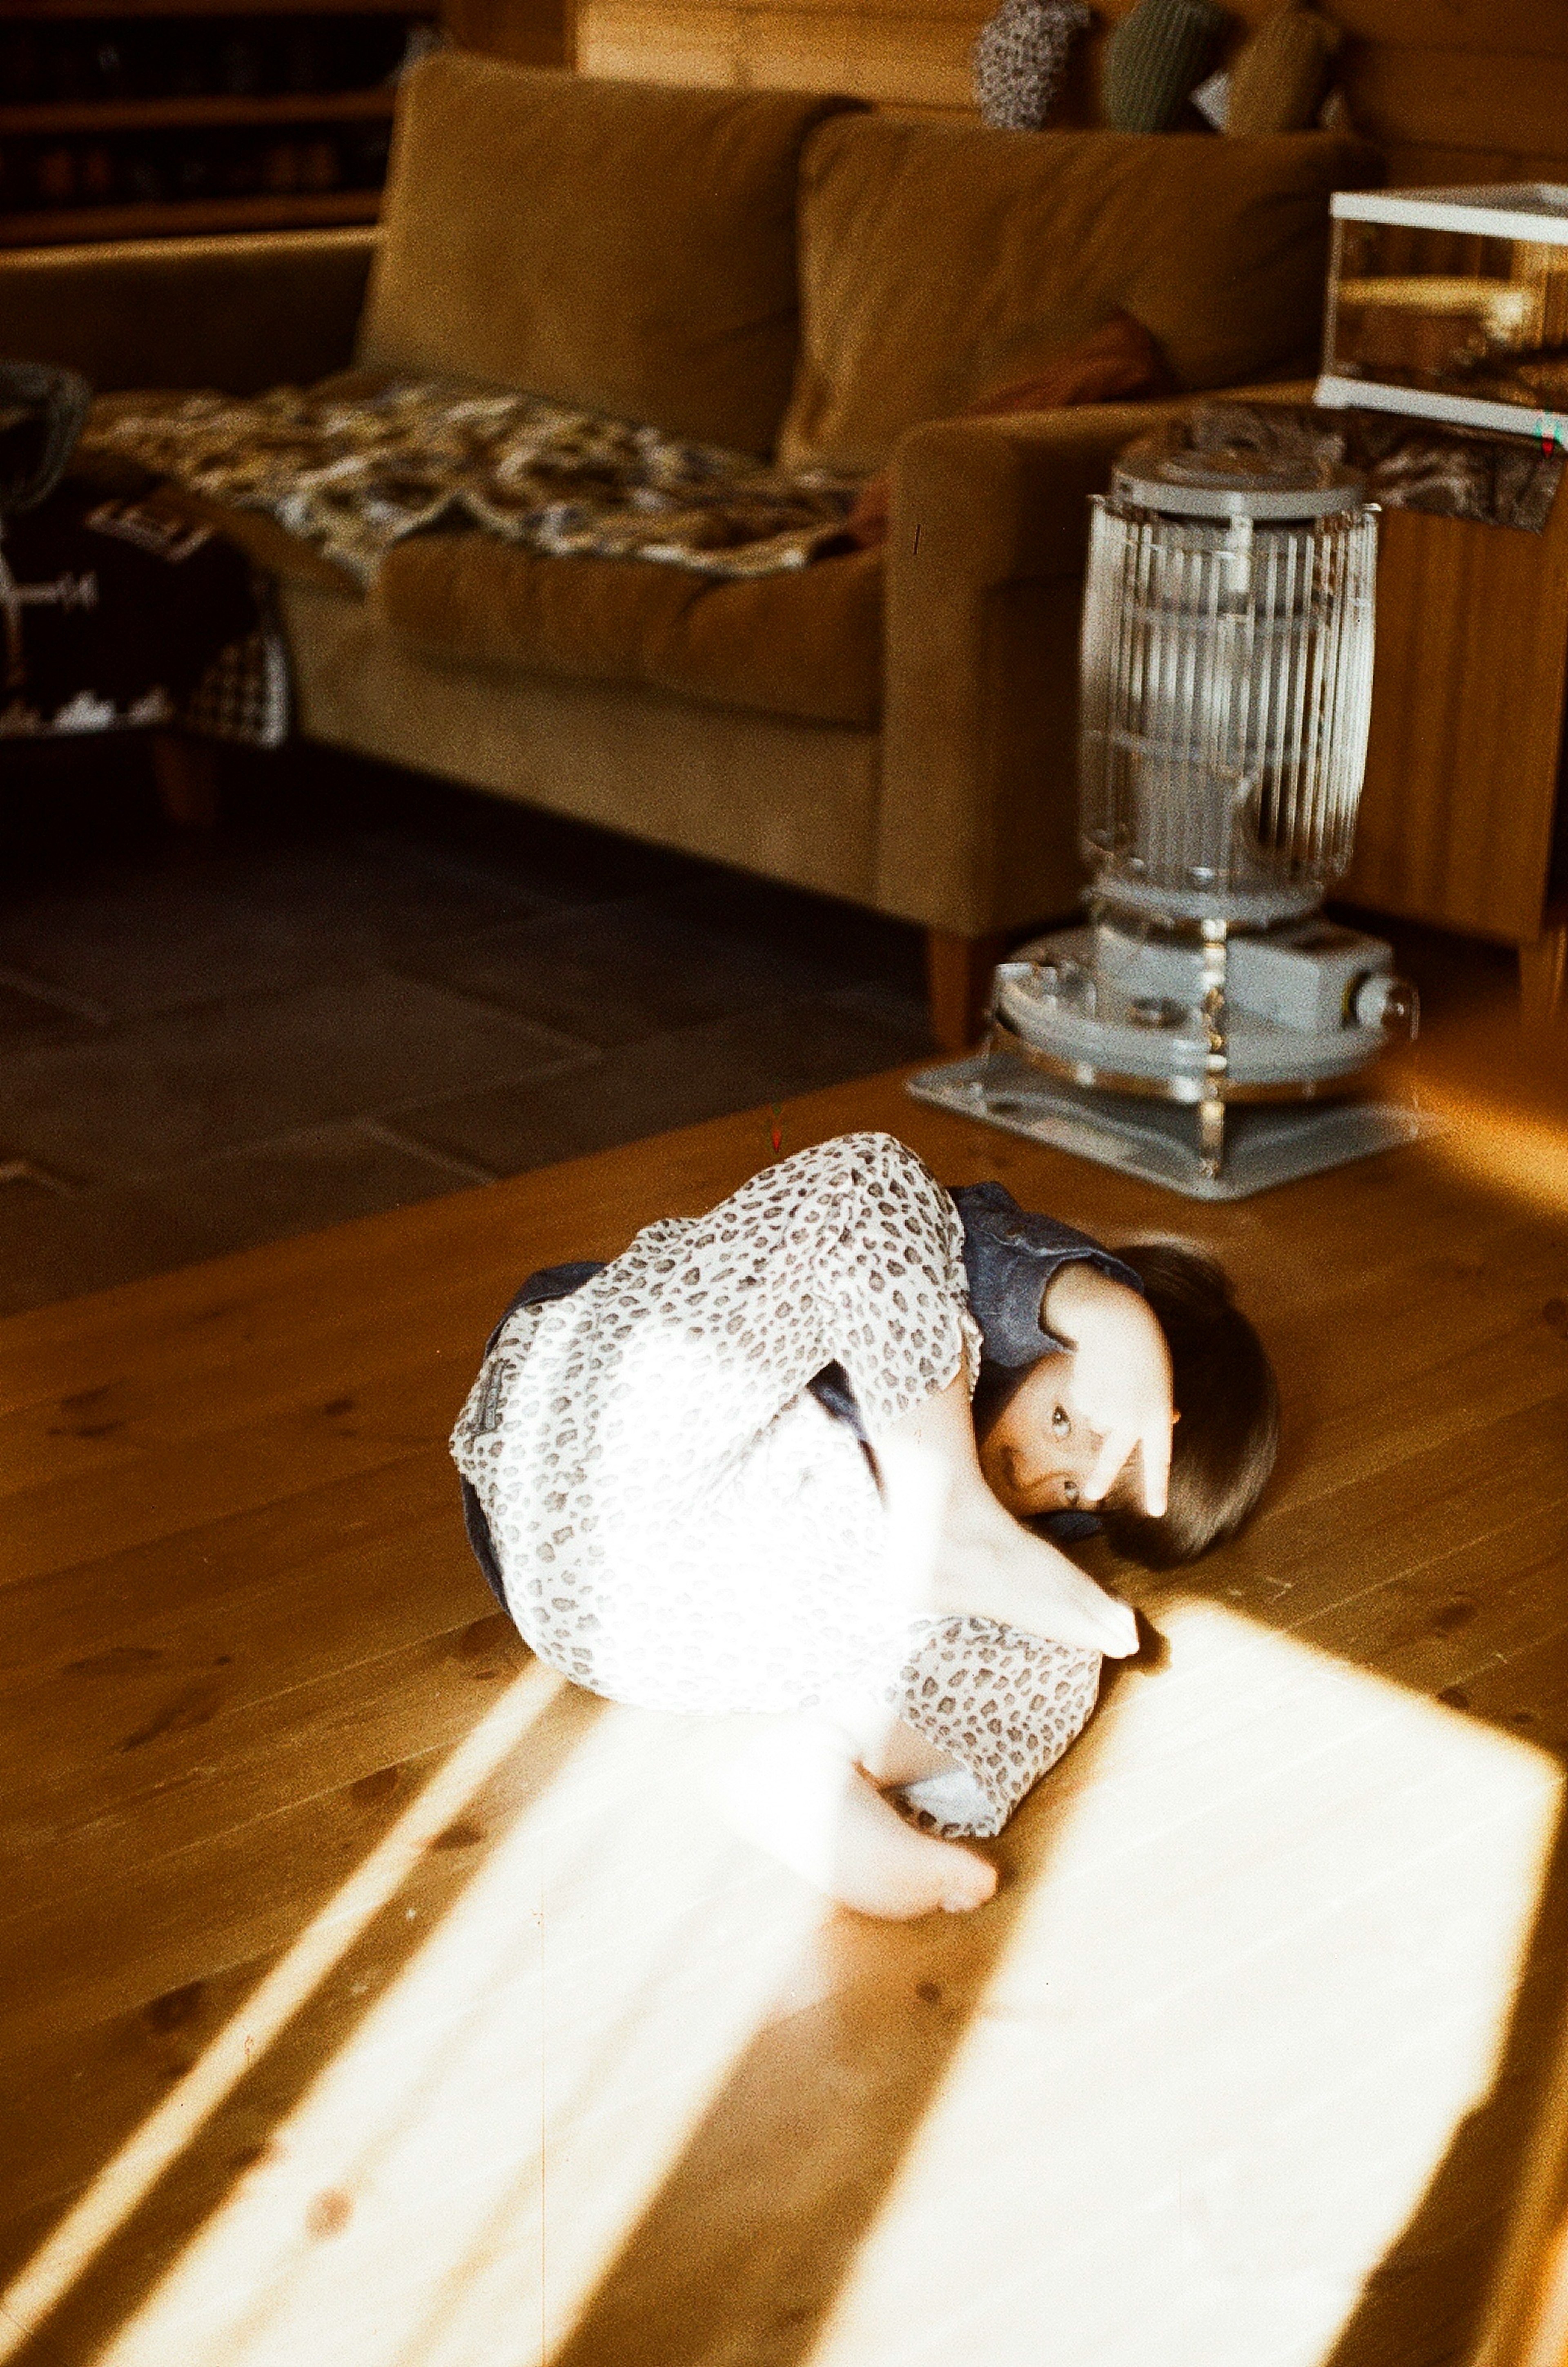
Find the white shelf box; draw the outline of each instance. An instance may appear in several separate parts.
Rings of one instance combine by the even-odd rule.
[[[1501,429],[1568,449],[1568,186],[1525,184],[1448,189],[1345,192],[1332,198],[1333,237],[1319,402],[1387,410],[1457,425]]]

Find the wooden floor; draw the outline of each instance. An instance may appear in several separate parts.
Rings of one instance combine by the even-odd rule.
[[[1568,1736],[1568,1037],[1517,1042],[1462,998],[1404,1075],[1443,1124],[1431,1140],[1231,1207],[1200,1207],[908,1102],[896,1079],[834,1089],[784,1108],[784,1150],[854,1126],[896,1129],[950,1183],[999,1174],[1021,1197],[1109,1237],[1178,1229],[1222,1253],[1278,1359],[1287,1415],[1280,1478],[1250,1535],[1169,1585],[1132,1575],[1150,1638],[1077,1747],[996,1845],[1005,1885],[980,1916],[900,1929],[834,1912],[728,1837],[703,1801],[719,1729],[602,1706],[531,1665],[470,1565],[444,1444],[492,1317],[530,1266],[615,1251],[643,1220],[704,1207],[773,1156],[769,1116],[742,1116],[31,1315],[0,1326],[4,1588],[0,2015],[0,2359],[35,2367],[1431,2367],[1464,2357],[1533,2140],[1562,2014],[1568,1894],[1561,1777]]]

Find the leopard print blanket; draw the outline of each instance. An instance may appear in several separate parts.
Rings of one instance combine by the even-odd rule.
[[[728,579],[785,572],[850,546],[842,529],[859,483],[818,471],[789,471],[716,447],[680,441],[654,428],[564,408],[531,395],[407,382],[380,386],[346,380],[306,391],[286,387],[247,399],[209,392],[110,397],[96,404],[80,442],[84,454],[134,463],[190,493],[234,506],[263,511],[367,585],[391,545],[419,531],[479,527],[542,554],[641,559]]]

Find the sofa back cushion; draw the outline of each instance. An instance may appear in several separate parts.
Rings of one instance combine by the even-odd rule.
[[[1096,132],[1013,132],[854,116],[823,124],[806,146],[801,176],[802,351],[780,447],[786,462],[872,471],[910,425],[959,413],[989,388],[1034,374],[1121,309],[1153,333],[1183,391],[1203,391],[1314,364],[1320,338],[1330,192],[1381,178],[1379,153],[1357,141],[1317,134],[1241,141]]]
[[[763,454],[772,450],[790,388],[796,342],[795,206],[800,147],[814,125],[852,101],[604,83],[450,51],[429,57],[407,77],[400,95],[382,236],[356,357],[375,372],[479,379],[653,425],[675,436]]]

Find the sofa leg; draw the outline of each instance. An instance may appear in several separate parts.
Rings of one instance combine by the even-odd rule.
[[[213,830],[219,818],[220,803],[216,753],[211,744],[170,732],[158,732],[152,739],[152,762],[157,797],[165,818],[177,827],[202,830]]]
[[[1522,1015],[1527,1025],[1544,1025],[1568,1018],[1568,916],[1559,915],[1549,924],[1537,943],[1518,947]]]
[[[978,1038],[994,969],[1006,949],[1006,937],[998,933],[973,938],[931,927],[925,933],[928,994],[932,1036],[940,1051],[954,1055],[970,1049]]]

